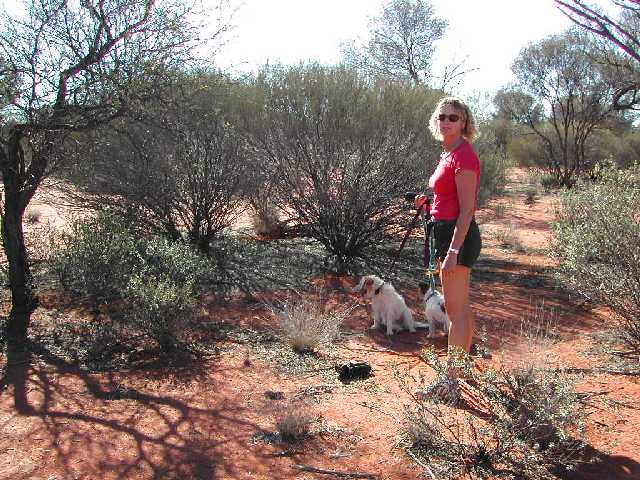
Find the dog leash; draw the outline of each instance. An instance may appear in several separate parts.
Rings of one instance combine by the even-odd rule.
[[[423,212],[424,208],[424,204],[418,209],[417,209],[416,213],[407,227],[405,234],[397,251],[395,255],[390,268],[389,267],[389,272],[392,272],[395,266],[395,264],[410,235],[412,231],[415,227],[419,218]]]
[[[429,285],[435,292],[436,288],[436,276],[439,276],[440,270],[435,258],[435,238],[432,234],[433,224],[430,218],[426,220],[430,213],[427,209],[429,203],[428,199],[417,209],[416,213],[409,224],[399,247],[395,255],[388,273],[393,272],[396,262],[419,218],[422,217],[425,238],[423,256],[423,264],[425,268],[425,275],[429,277]],[[405,195],[405,199],[410,200],[410,197],[415,198],[415,194],[409,192]]]

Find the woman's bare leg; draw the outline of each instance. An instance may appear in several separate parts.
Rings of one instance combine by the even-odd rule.
[[[441,277],[446,309],[451,323],[448,339],[449,351],[456,348],[469,353],[475,320],[470,308],[469,303],[470,275],[472,269],[458,264],[453,270],[441,270]]]

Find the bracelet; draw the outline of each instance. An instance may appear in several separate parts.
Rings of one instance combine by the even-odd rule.
[[[451,247],[450,247],[448,251],[451,252],[456,253],[454,254],[458,255],[460,250],[459,249],[455,249]]]

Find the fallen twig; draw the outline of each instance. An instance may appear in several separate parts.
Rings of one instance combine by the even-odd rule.
[[[406,451],[411,458],[427,472],[433,480],[437,480],[433,472],[429,466],[425,464],[416,457],[411,451],[407,449]]]
[[[387,412],[383,410],[379,407],[375,405],[371,404],[367,402],[357,402],[356,400],[355,404],[365,407],[372,411],[376,411],[380,413],[388,416],[392,418],[397,418],[397,415]]]
[[[302,471],[321,474],[326,475],[331,475],[342,478],[358,478],[376,480],[379,478],[377,475],[365,473],[341,471],[322,469],[305,465],[298,464],[293,466],[294,468]]]
[[[577,373],[600,373],[612,375],[631,376],[640,376],[640,371],[634,371],[614,370],[599,368],[588,368],[570,367],[568,368],[561,368],[551,369],[550,371],[554,372]]]

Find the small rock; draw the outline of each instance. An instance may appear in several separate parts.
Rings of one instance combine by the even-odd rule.
[[[265,397],[271,400],[283,400],[285,396],[284,397],[284,392],[280,391],[274,391],[268,390],[264,392]]]

